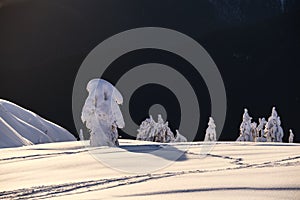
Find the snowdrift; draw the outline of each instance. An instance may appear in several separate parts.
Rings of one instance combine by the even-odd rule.
[[[17,105],[8,101],[0,99],[0,148],[9,147],[15,147],[34,144],[54,142],[70,141],[74,141],[77,139],[65,129],[49,121],[44,119],[36,114]]]
[[[272,200],[280,199],[299,200],[300,194],[300,144],[274,143],[230,142],[216,142],[215,146],[206,157],[201,156],[201,149],[206,143],[202,142],[180,143],[167,143],[163,144],[143,141],[119,139],[121,148],[105,147],[93,147],[85,148],[82,141],[52,143],[16,148],[8,148],[0,149],[0,199],[47,199],[62,200],[69,199],[73,200],[92,199],[151,200],[162,199],[166,200],[183,199],[227,200],[225,199],[236,200],[244,199],[251,200]],[[171,151],[179,151],[183,144],[190,144],[190,148],[184,153],[184,157],[174,162],[159,154],[154,154],[153,151],[159,147],[167,153]],[[148,168],[151,160],[154,165],[164,161],[167,165],[154,172],[145,171],[140,173],[132,173],[124,172],[114,169],[135,168]],[[108,165],[98,160],[92,154],[96,152],[113,160],[115,165]]]

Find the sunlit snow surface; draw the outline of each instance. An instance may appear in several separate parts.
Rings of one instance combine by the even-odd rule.
[[[0,148],[7,147],[14,147],[35,144],[42,143],[55,142],[70,141],[74,141],[77,139],[65,129],[41,117],[34,113],[15,104],[5,100],[0,99]]]
[[[296,144],[276,143],[251,143],[229,142],[218,142],[205,158],[199,154],[203,142],[196,142],[190,143],[190,148],[176,161],[164,168],[152,173],[141,173],[137,174],[121,172],[104,165],[94,159],[90,153],[91,149],[87,149],[82,142],[61,142],[27,146],[26,147],[0,149],[0,199],[73,199],[195,199],[299,199],[300,193],[300,145]],[[149,163],[140,162],[144,159],[151,160],[154,156],[164,162],[169,158],[153,154],[151,150],[158,148],[169,146],[173,151],[177,151],[183,143],[166,144],[120,139],[120,148],[108,147],[100,147],[92,149],[109,156],[121,166],[138,165],[145,168]],[[129,155],[134,155],[131,159]]]

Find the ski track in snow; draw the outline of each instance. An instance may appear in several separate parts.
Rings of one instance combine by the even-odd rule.
[[[14,162],[23,161],[24,159],[29,160],[39,159],[53,157],[63,155],[67,155],[76,154],[89,151],[88,149],[84,149],[84,150],[75,151],[57,152],[52,153],[38,154],[28,155],[24,156],[20,156],[4,158],[0,159],[0,164],[4,162],[7,163]]]
[[[245,163],[241,157],[233,157],[225,155],[211,154],[207,154],[207,157],[211,157],[219,159],[223,159],[231,163],[233,167],[227,167],[210,170],[191,170],[171,172],[125,176],[118,178],[101,179],[95,180],[76,182],[52,185],[44,185],[33,187],[0,192],[0,199],[44,199],[53,197],[66,196],[77,194],[86,193],[92,191],[99,191],[113,188],[142,183],[144,182],[171,177],[192,174],[196,174],[214,172],[232,170],[236,170],[248,168],[282,167],[287,166],[300,166],[300,156],[287,157],[279,160],[259,163]],[[300,190],[300,187],[272,187],[268,188],[248,187],[224,187],[220,188],[204,188],[180,190],[173,190],[158,192],[133,194],[128,196],[156,195],[174,193],[185,193],[224,190]],[[26,159],[36,159],[55,156],[82,153],[89,150],[85,149],[77,150],[71,151],[42,154],[37,154],[25,156],[15,157],[0,159],[0,163],[9,161],[10,162]],[[193,156],[201,156],[199,154],[188,151],[185,154]]]

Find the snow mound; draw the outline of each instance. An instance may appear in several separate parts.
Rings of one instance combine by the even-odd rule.
[[[17,105],[8,101],[0,99],[0,148],[9,147],[15,147],[34,144],[54,142],[70,141],[74,141],[77,139],[65,129],[49,121],[44,119],[36,114]]]

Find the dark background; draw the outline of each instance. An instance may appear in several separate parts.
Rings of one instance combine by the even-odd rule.
[[[285,132],[284,141],[287,141],[289,128],[293,129],[296,141],[300,142],[299,114],[300,110],[299,92],[300,42],[300,0],[199,0],[195,1],[155,0],[55,0],[0,0],[0,98],[14,102],[66,128],[77,136],[72,116],[72,89],[76,74],[83,60],[92,49],[108,37],[128,29],[150,26],[170,28],[186,34],[200,43],[207,51],[218,66],[225,84],[228,100],[226,121],[220,140],[234,140],[238,137],[243,108],[247,107],[254,120],[258,122],[258,117],[269,117],[272,107],[276,106]],[[190,65],[183,59],[168,52],[150,49],[131,52],[123,55],[111,65],[103,77],[115,83],[120,75],[134,66],[149,62],[158,62],[175,67],[184,66],[186,70],[181,72],[189,80],[196,92],[200,103],[201,117],[200,126],[196,140],[203,140],[210,111],[210,100],[206,86],[200,75],[195,74]],[[134,121],[139,122],[147,116],[148,108],[154,103],[160,103],[166,106],[168,113],[168,120],[172,129],[177,127],[180,114],[177,101],[169,89],[156,85],[146,85],[135,92],[129,104]]]

